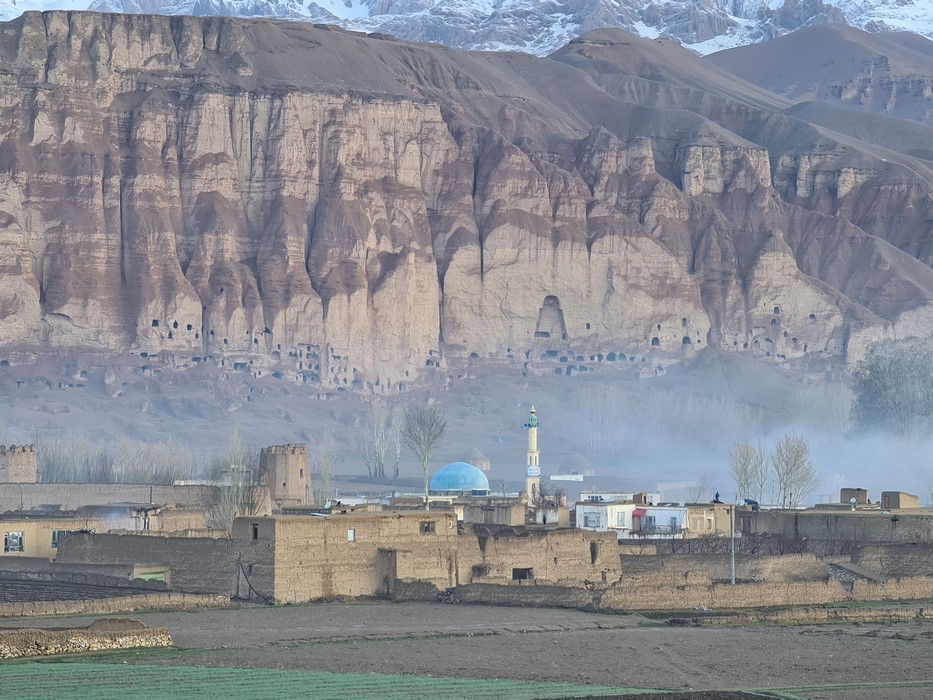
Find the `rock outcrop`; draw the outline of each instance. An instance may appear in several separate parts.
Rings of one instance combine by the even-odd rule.
[[[533,361],[549,348],[569,349],[586,357],[625,351],[676,359],[708,346],[780,359],[818,355],[852,360],[870,340],[933,329],[933,271],[929,268],[933,176],[924,162],[783,113],[789,103],[703,62],[685,49],[612,31],[593,33],[544,60],[517,54],[470,54],[288,22],[49,12],[0,25],[0,131],[0,345],[6,355],[61,351],[124,352],[216,359],[244,369],[275,371],[324,387],[393,392],[421,374],[478,357]]]

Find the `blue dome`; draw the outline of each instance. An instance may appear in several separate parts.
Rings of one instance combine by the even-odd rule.
[[[474,495],[488,495],[489,489],[488,479],[482,471],[473,465],[463,462],[454,462],[438,470],[431,480],[429,488],[430,492],[452,492],[459,493],[468,492]]]

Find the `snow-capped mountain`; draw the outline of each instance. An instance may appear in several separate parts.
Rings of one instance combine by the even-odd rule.
[[[872,31],[905,30],[933,38],[933,0],[301,0],[93,0],[89,6],[87,0],[0,0],[0,19],[10,19],[28,10],[79,9],[113,12],[277,18],[334,24],[350,29],[391,34],[404,39],[441,43],[456,48],[475,50],[517,50],[540,55],[547,54],[581,34],[603,27],[620,27],[644,37],[674,38],[703,54],[731,47],[769,40],[802,27],[831,22],[847,23]]]

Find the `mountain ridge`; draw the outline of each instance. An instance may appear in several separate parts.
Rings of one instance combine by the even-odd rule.
[[[829,23],[846,23],[874,32],[909,31],[933,38],[933,0],[785,0],[778,5],[779,0],[669,0],[665,2],[622,0],[399,0],[390,3],[371,0],[323,0],[304,2],[289,0],[0,0],[0,19],[11,19],[26,11],[73,10],[151,14],[281,19],[340,25],[347,29],[395,35],[406,40],[441,43],[460,50],[521,51],[544,56],[577,37],[599,28],[621,28],[645,38],[672,38],[703,54],[751,43],[765,42],[802,28]]]

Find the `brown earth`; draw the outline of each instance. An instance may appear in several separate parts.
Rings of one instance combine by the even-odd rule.
[[[929,655],[933,625],[927,622],[781,626],[670,627],[637,615],[612,616],[560,610],[396,603],[368,603],[246,608],[195,612],[142,613],[135,616],[147,625],[168,627],[179,651],[139,657],[147,663],[317,670],[354,673],[386,673],[478,678],[503,678],[602,684],[684,691],[718,691],[693,697],[729,698],[728,690],[783,689],[782,695],[803,698],[921,698],[933,688],[930,670],[919,661]],[[73,618],[47,621],[46,626],[81,624]],[[6,621],[0,627],[35,625],[35,621]],[[905,685],[926,681],[922,688]]]

